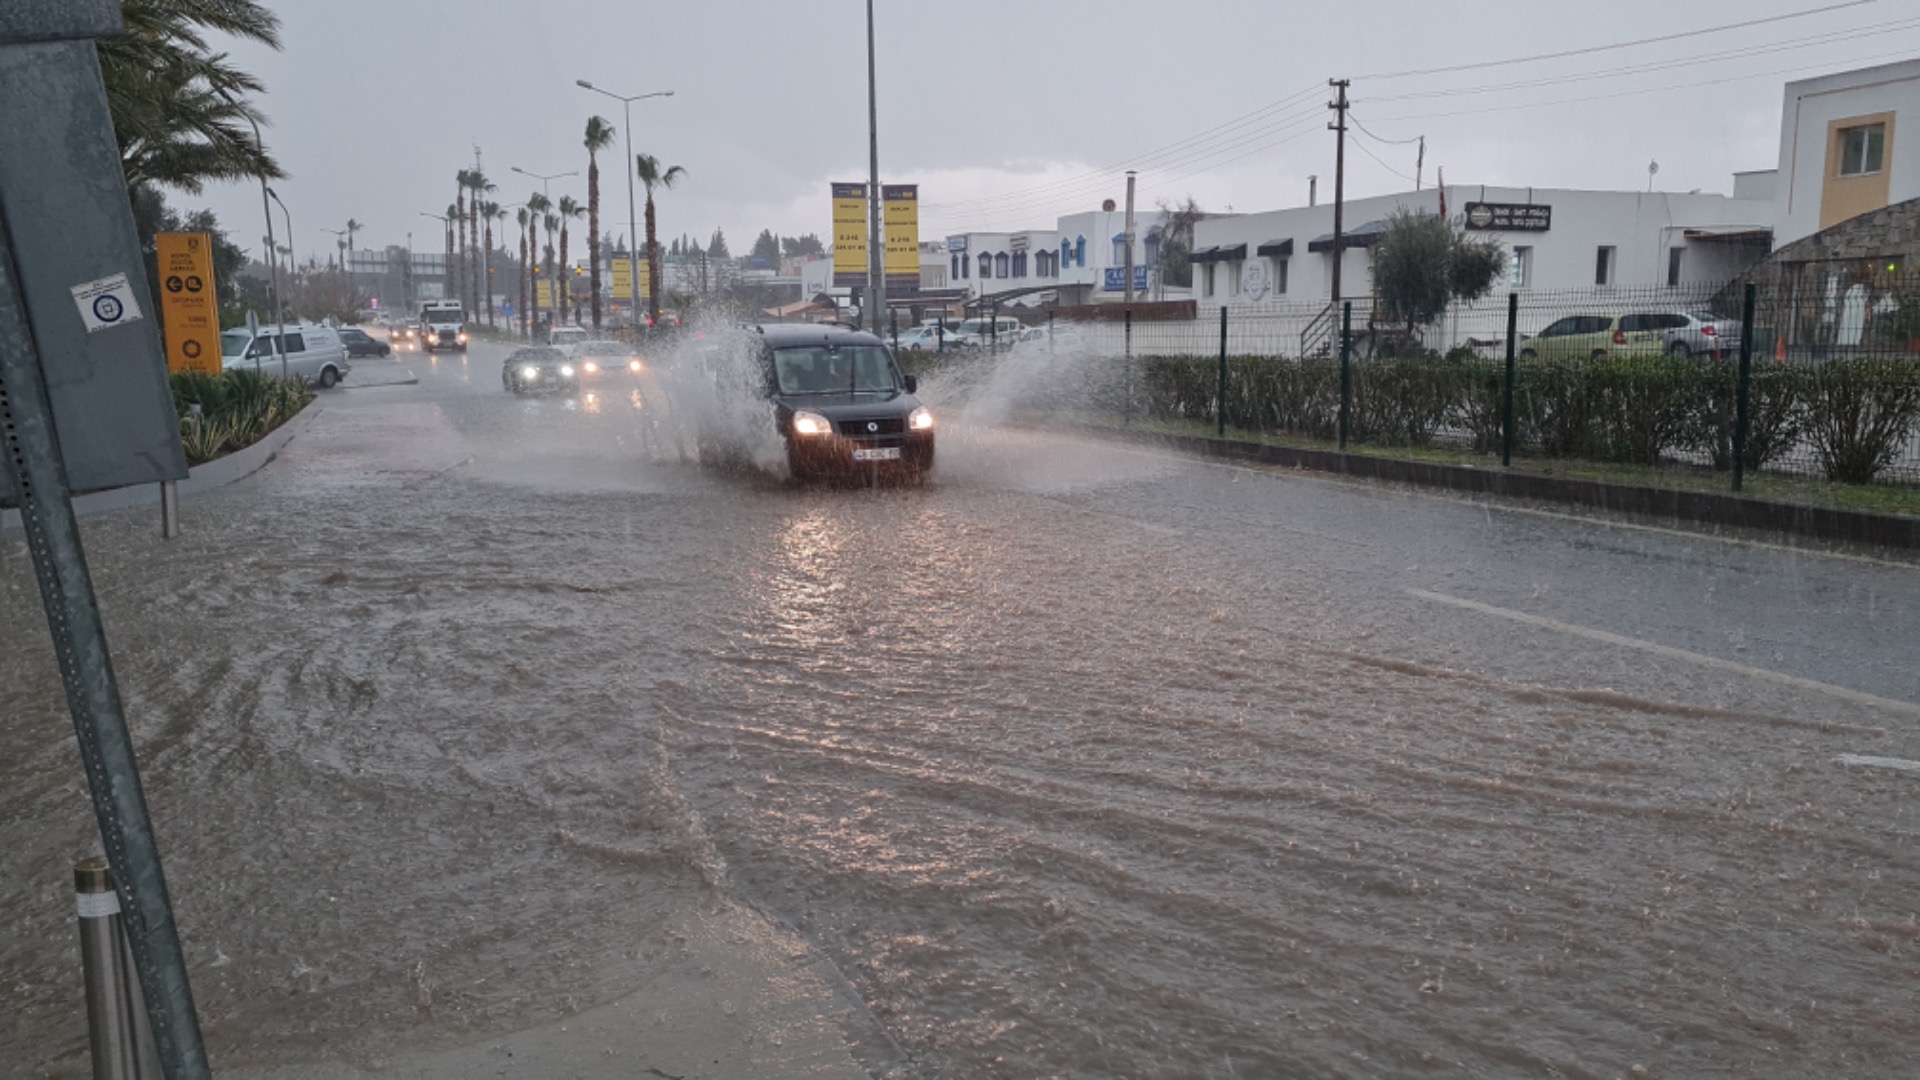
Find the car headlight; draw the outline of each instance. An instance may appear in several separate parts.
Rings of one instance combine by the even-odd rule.
[[[463,332],[458,335],[458,341],[463,344],[468,342],[468,335]]]
[[[832,434],[831,422],[820,414],[798,410],[792,418],[792,429],[795,434],[805,436],[816,436]]]
[[[584,369],[587,374],[596,374],[601,370],[597,362],[589,360],[584,365]]]
[[[539,374],[539,368],[534,365],[526,365],[521,370],[522,377],[530,380],[538,378]]]
[[[437,344],[439,340],[439,334],[430,332],[427,336],[428,343],[433,344]]]
[[[575,368],[569,364],[563,364],[559,370],[562,377],[567,378],[572,378],[575,374]]]
[[[642,362],[638,359],[631,359],[628,364],[628,370],[633,373],[640,373],[642,369]]]
[[[919,406],[909,416],[908,423],[910,430],[921,431],[931,430],[934,426],[934,421],[931,413],[925,406]]]

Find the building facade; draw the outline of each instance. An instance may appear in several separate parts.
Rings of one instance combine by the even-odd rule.
[[[1920,59],[1787,83],[1785,87],[1775,194],[1775,245],[1788,245],[1857,216],[1920,197]],[[1900,138],[1902,118],[1910,130]]]

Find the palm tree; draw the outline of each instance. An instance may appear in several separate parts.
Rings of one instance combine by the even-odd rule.
[[[275,160],[256,144],[249,120],[260,124],[265,119],[243,96],[265,89],[257,78],[230,65],[226,54],[211,52],[203,32],[218,33],[279,49],[280,18],[254,0],[123,0],[124,35],[98,40],[97,53],[128,187],[156,184],[198,194],[207,180],[278,179],[285,176]]]
[[[442,298],[448,298],[454,288],[455,223],[459,220],[457,206],[449,205],[444,218],[446,241],[446,260],[443,272]]]
[[[516,220],[520,227],[519,244],[520,261],[516,273],[516,286],[518,290],[519,304],[518,310],[530,337],[532,322],[527,308],[528,288],[528,277],[526,271],[530,265],[528,261],[529,247],[528,229],[530,220],[528,209],[523,205],[517,209]]]
[[[659,297],[661,290],[662,278],[656,234],[656,217],[654,199],[655,186],[670,189],[687,173],[682,167],[675,165],[663,169],[658,159],[653,155],[641,154],[636,157],[637,176],[646,190],[645,215],[646,250],[650,282],[649,295],[649,322],[658,322],[660,308]]]
[[[594,329],[598,331],[601,325],[601,300],[600,197],[597,152],[611,145],[616,132],[610,121],[596,115],[590,117],[586,124],[584,144],[589,153],[588,188],[589,246],[591,305],[591,316]]]
[[[465,280],[469,249],[466,236],[466,197],[471,185],[472,170],[461,169],[456,172],[457,200],[450,225],[455,230],[458,241],[457,249],[460,253],[459,272],[455,274],[453,264],[449,264],[448,299],[463,299],[466,293]]]
[[[560,225],[560,219],[557,213],[549,211],[543,214],[543,223],[545,231],[545,241],[543,248],[544,262],[552,296],[554,319],[553,325],[559,325],[559,308],[562,302],[560,288],[561,282],[556,273],[554,236]]]
[[[493,225],[496,220],[505,220],[506,212],[498,203],[487,201],[480,207],[480,216],[484,223],[485,235],[482,251],[482,273],[488,326],[490,330],[495,328],[494,290],[492,282],[491,255],[493,248]]]
[[[560,301],[562,322],[566,322],[568,305],[571,300],[571,277],[569,255],[569,225],[572,220],[577,220],[585,214],[586,209],[570,196],[563,195],[559,200],[557,206],[560,228],[559,258],[562,277],[561,286],[565,291]]]
[[[469,172],[469,187],[472,194],[469,199],[469,221],[470,249],[478,244],[481,238],[478,219],[480,198],[497,190],[496,185],[489,181],[478,168]],[[469,268],[473,305],[476,309],[480,302],[480,290],[485,284],[483,277],[485,254],[483,250],[480,260],[475,260]]]
[[[530,214],[529,273],[534,280],[532,311],[537,314],[539,306],[539,296],[538,281],[540,274],[541,257],[540,252],[540,227],[545,213],[551,209],[551,203],[544,194],[536,193],[529,197],[527,205]]]

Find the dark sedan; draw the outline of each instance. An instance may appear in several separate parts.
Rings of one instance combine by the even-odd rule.
[[[561,349],[549,347],[532,347],[515,350],[507,359],[503,367],[503,386],[509,392],[518,394],[543,391],[577,391],[580,384],[578,367]]]
[[[373,356],[389,356],[392,352],[391,345],[374,339],[364,331],[354,327],[344,327],[339,330],[339,337],[349,357],[354,358]]]

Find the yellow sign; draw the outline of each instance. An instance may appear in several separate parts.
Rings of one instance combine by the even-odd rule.
[[[865,285],[868,273],[868,232],[867,186],[862,184],[833,183],[832,187],[833,209],[834,287],[847,287]]]
[[[632,298],[632,285],[628,259],[617,257],[611,260],[612,272],[611,297],[616,300]],[[641,259],[640,264],[640,276],[641,294],[643,298],[651,298],[651,281],[650,266],[647,260]]]
[[[920,279],[917,185],[883,185],[884,271],[888,292],[918,290]]]
[[[204,233],[161,233],[156,235],[157,264],[160,279],[163,326],[169,373],[192,372],[218,375],[222,368],[219,333],[218,304],[214,281],[211,238]]]

